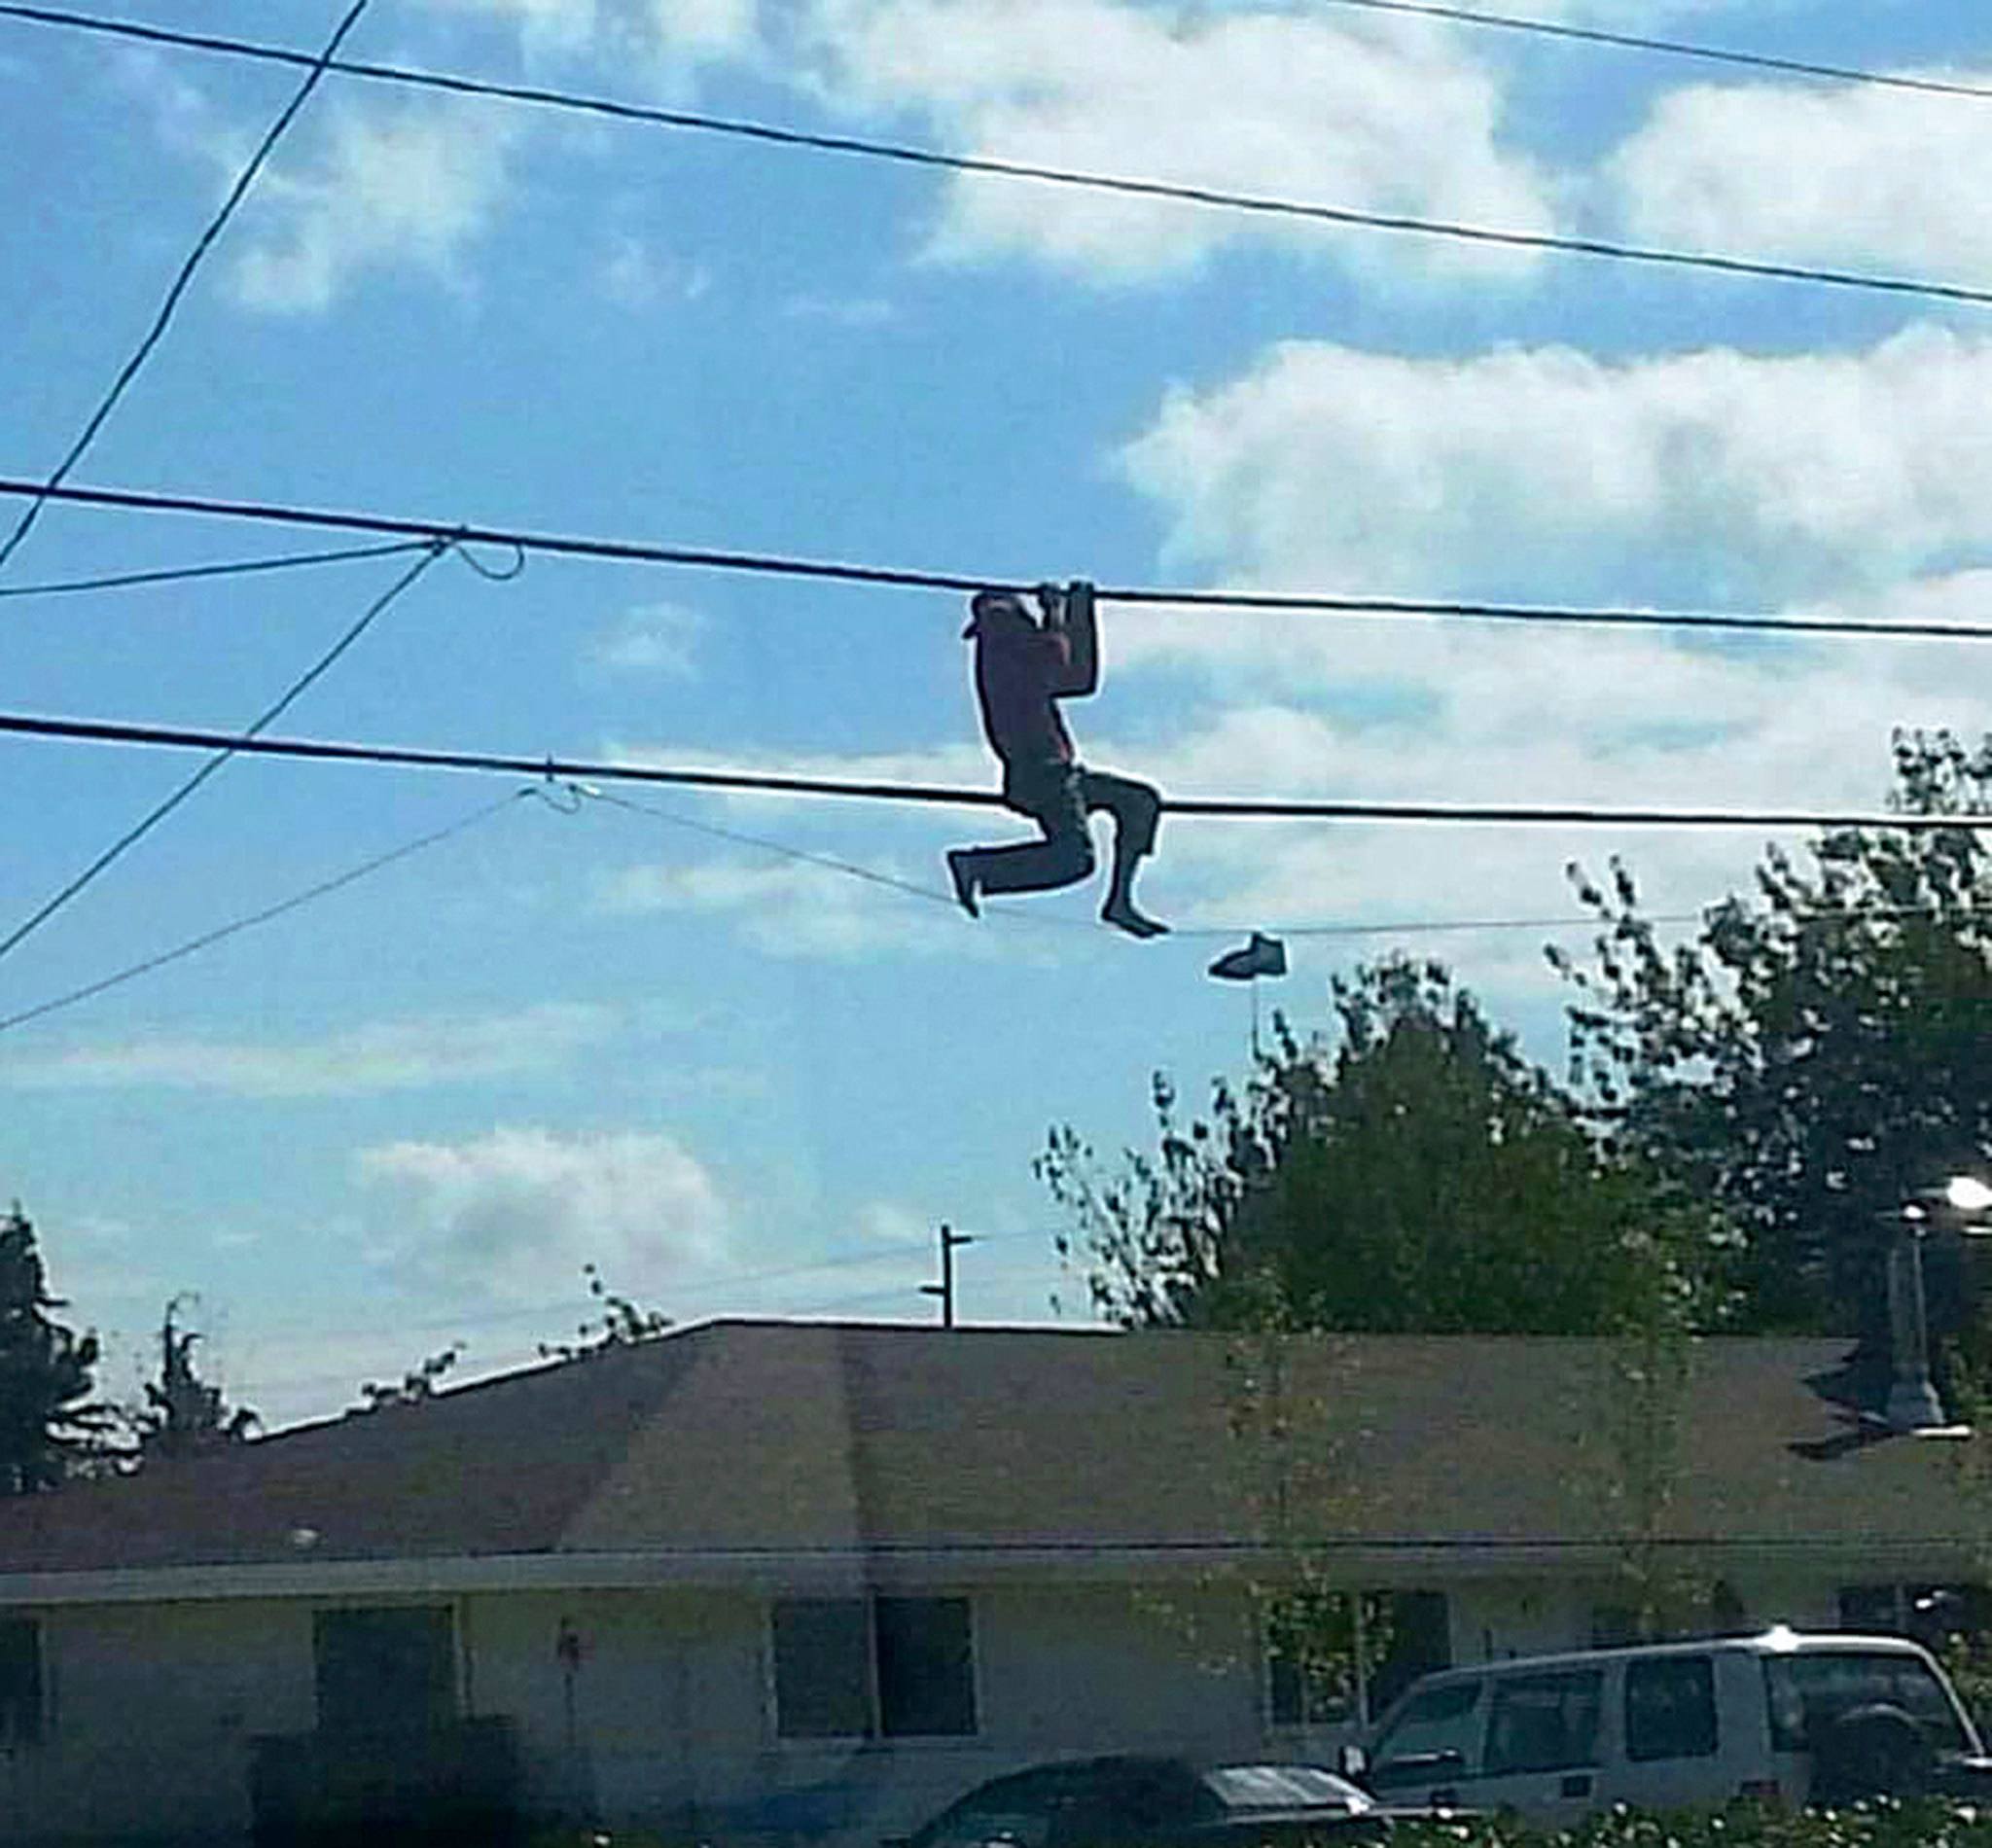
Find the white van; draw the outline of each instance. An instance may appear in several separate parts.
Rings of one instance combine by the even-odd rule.
[[[1382,1718],[1347,1764],[1385,1802],[1514,1811],[1530,1821],[1559,1827],[1618,1803],[1644,1809],[1713,1807],[1744,1795],[1794,1803],[1845,1801],[1866,1795],[1938,1791],[1992,1795],[1992,1767],[1972,1722],[1938,1664],[1916,1644],[1897,1638],[1797,1633],[1779,1628],[1761,1635],[1512,1659],[1431,1674],[1414,1683]]]

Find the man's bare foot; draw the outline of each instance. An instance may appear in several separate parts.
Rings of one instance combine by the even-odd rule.
[[[1168,934],[1168,926],[1140,912],[1129,900],[1112,901],[1102,909],[1101,916],[1104,921],[1131,936],[1143,940]]]
[[[969,850],[951,850],[945,857],[955,900],[972,919],[979,916],[978,894],[969,863]]]

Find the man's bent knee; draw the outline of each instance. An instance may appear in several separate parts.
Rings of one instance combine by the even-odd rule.
[[[1096,869],[1096,854],[1088,834],[1076,834],[1057,837],[1050,843],[1058,875],[1063,881],[1074,882],[1090,877]]]

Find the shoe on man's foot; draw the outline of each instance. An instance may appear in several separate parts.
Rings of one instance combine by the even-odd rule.
[[[955,899],[966,913],[972,918],[979,917],[978,894],[970,862],[971,850],[951,850],[946,853],[945,858]]]
[[[1168,926],[1140,912],[1131,903],[1123,901],[1119,904],[1111,904],[1102,909],[1101,916],[1104,921],[1129,935],[1141,940],[1151,939],[1168,933]]]

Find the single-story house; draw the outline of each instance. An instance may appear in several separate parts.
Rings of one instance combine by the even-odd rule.
[[[1366,1665],[1372,1689],[1424,1666],[1617,1639],[1634,1553],[1695,1585],[1690,1623],[1896,1624],[1920,1588],[1979,1579],[1992,1508],[1954,1466],[1958,1447],[1889,1436],[1836,1398],[1844,1342],[1722,1338],[1700,1342],[1673,1415],[1681,1466],[1647,1499],[1608,1435],[1620,1426],[1606,1345],[1583,1340],[1429,1336],[1314,1337],[1268,1357],[1219,1335],[720,1321],[103,1482],[0,1505],[0,1838],[246,1835],[259,1805],[267,1841],[314,1803],[375,1811],[446,1762],[458,1789],[512,1793],[528,1812],[695,1841],[871,1843],[998,1770],[1057,1754],[1144,1747],[1279,1756],[1330,1751],[1352,1715],[1322,1705],[1266,1640],[1254,1605],[1301,1559],[1317,1581],[1393,1594],[1390,1644]],[[1288,1448],[1263,1435],[1283,1415]]]

